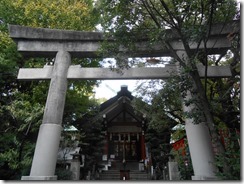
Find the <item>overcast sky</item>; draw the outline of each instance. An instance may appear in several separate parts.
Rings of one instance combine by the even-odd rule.
[[[128,86],[128,90],[135,96],[135,90],[137,86],[138,80],[103,80],[99,86],[95,90],[95,98],[104,98],[109,99],[115,96],[120,90],[122,85],[126,85]],[[153,63],[154,64],[149,64],[146,62],[144,61],[147,59],[143,58],[137,58],[137,62],[147,63],[145,65],[145,67],[164,67],[165,65],[161,63],[157,64]],[[107,68],[112,65],[109,64],[115,65],[115,61],[113,58],[109,58],[102,61],[102,64],[104,68]],[[165,63],[170,61],[170,58],[168,57],[155,57],[154,59]],[[109,60],[110,62],[110,63],[108,62]]]
[[[96,95],[95,93],[95,98],[103,98],[109,99],[117,95],[117,92],[119,92],[121,88],[122,85],[126,85],[128,86],[128,90],[133,93],[136,87],[136,81],[138,80],[105,80],[103,81],[102,81],[98,88],[95,89]]]

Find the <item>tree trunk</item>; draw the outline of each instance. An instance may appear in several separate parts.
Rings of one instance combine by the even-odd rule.
[[[217,154],[225,153],[224,152],[224,148],[222,144],[216,131],[217,131],[215,127],[213,116],[210,109],[211,109],[204,89],[199,75],[197,71],[197,70],[192,71],[194,72],[190,72],[190,74],[196,86],[197,91],[199,95],[201,104],[203,109],[207,124],[211,135],[212,139],[214,145],[217,150]]]

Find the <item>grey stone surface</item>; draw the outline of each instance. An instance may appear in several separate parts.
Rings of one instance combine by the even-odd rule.
[[[67,76],[69,65],[70,67],[71,59],[69,53],[65,51],[61,51],[57,53],[57,54],[53,70],[52,71],[51,83],[50,84],[48,95],[44,112],[43,121],[43,123],[51,123],[60,124],[62,123],[63,113],[67,88]]]
[[[68,51],[73,57],[80,58],[109,57],[113,57],[110,53],[110,55],[99,56],[98,51],[101,47],[101,42],[91,41],[72,41],[42,40],[19,40],[17,48],[23,55],[31,57],[54,57],[56,52],[62,49]],[[159,43],[150,44],[150,42],[142,41],[135,44],[137,49],[132,51],[128,51],[127,49],[122,47],[119,49],[121,52],[125,52],[128,57],[155,57],[172,56],[171,49],[166,48],[163,44]],[[207,45],[208,49],[208,54],[219,54],[223,52],[223,50],[230,48],[231,42],[225,37],[219,37],[218,39],[214,38],[209,38]],[[185,49],[183,45],[179,40],[175,41],[171,41],[171,45],[174,50],[180,50]],[[196,50],[198,43],[190,43],[190,47],[192,51]],[[199,46],[199,50],[204,49],[204,45],[202,42]]]
[[[65,41],[72,40],[81,41],[88,40],[95,41],[99,41],[103,40],[103,33],[99,32],[91,32],[81,31],[65,30],[65,31],[58,29],[40,28],[36,28],[24,26],[16,25],[9,25],[9,32],[12,38],[31,39],[39,40],[43,39],[48,40],[61,40]]]
[[[186,118],[185,121],[185,129],[187,137],[193,168],[194,172],[194,175],[203,175],[207,177],[212,177],[214,176],[216,172],[216,168],[213,163],[214,163],[214,156],[209,128],[206,124],[210,122],[198,122],[198,124],[194,123],[194,122],[193,118]],[[183,102],[182,107],[183,105],[183,111],[186,112],[191,112],[194,107],[194,104],[189,105],[185,105]],[[186,60],[184,61],[189,61],[189,58],[186,57],[185,51],[178,51],[180,52],[177,52],[179,58]],[[187,101],[191,99],[192,99],[192,93],[189,91],[187,91],[184,100]]]
[[[32,177],[36,177],[40,179],[50,178],[55,177],[54,175],[56,166],[57,156],[59,146],[61,131],[62,128],[61,125],[53,124],[42,124],[39,131],[36,147],[33,159],[30,175]]]
[[[82,58],[89,57],[100,57],[97,52],[101,45],[100,43],[104,40],[102,33],[96,32],[91,32],[73,31],[52,29],[38,28],[34,28],[22,26],[10,25],[9,27],[10,37],[14,39],[18,44],[18,51],[22,52],[25,56],[44,57],[54,57],[57,51],[62,50],[69,51],[72,57],[78,57]],[[132,52],[128,52],[128,49],[120,46],[119,50],[123,52],[127,52],[127,56],[136,57],[148,57],[171,56],[171,49],[178,50],[184,49],[178,35],[170,30],[168,30],[166,38],[170,43],[172,48],[168,48],[160,42],[158,43],[150,43],[147,38],[141,38],[136,44],[137,49]],[[223,24],[213,25],[211,35],[208,40],[207,45],[207,52],[210,54],[215,54],[220,53],[224,50],[229,48],[231,44],[226,35],[230,33],[238,32],[240,28],[239,22],[235,21],[224,25]],[[193,50],[197,49],[199,43],[190,43],[190,48]],[[202,42],[199,46],[199,49],[205,48]],[[113,41],[112,37],[107,41]],[[112,57],[111,55],[109,56],[101,56],[104,57]]]
[[[57,176],[23,176],[22,175],[21,180],[32,181],[41,180],[39,181],[44,180],[55,180],[53,181],[57,180]]]
[[[100,41],[104,40],[103,33],[99,32],[91,32],[81,31],[65,30],[65,31],[57,29],[39,28],[35,28],[17,25],[9,25],[9,32],[12,38],[32,39],[41,40],[39,39],[54,40],[75,40],[79,41],[79,40],[83,41],[85,40]],[[212,25],[211,33],[210,35],[212,36],[227,35],[232,32],[236,32],[240,31],[240,22],[238,21],[231,21],[233,22],[228,22],[224,24],[223,23],[219,23],[214,25]],[[167,36],[169,40],[178,39],[179,37],[176,33],[169,29],[169,30],[166,31]],[[143,40],[147,39],[145,34],[145,37],[140,39]],[[114,40],[111,37],[110,40]]]
[[[220,180],[216,177],[212,177],[200,175],[201,176],[192,176],[192,180],[196,180],[197,181],[202,180],[213,181],[217,182],[215,181]]]
[[[47,177],[54,176],[56,165],[59,145],[62,126],[61,127],[62,122],[64,106],[66,94],[67,86],[67,74],[68,70],[71,60],[69,53],[64,51],[59,51],[57,54],[54,66],[52,73],[52,76],[48,95],[44,112],[43,120],[39,132],[36,146],[33,160],[30,175],[32,177],[43,177],[43,179]]]
[[[83,68],[78,65],[73,65],[75,66],[70,66],[68,71],[67,78],[69,79],[78,80],[82,79],[84,80],[88,80],[121,79],[166,79],[168,78],[177,71],[175,65],[166,65],[166,67],[154,68],[153,67],[147,68],[131,68],[127,70],[123,70],[121,74],[108,68]],[[46,66],[43,68],[22,68],[19,70],[18,77],[19,80],[47,80],[51,79],[53,67],[51,66]],[[215,78],[222,77],[228,77],[232,76],[230,66],[208,66],[207,77],[211,77]],[[198,66],[198,72],[201,77],[205,77],[205,67],[201,65],[202,66]]]
[[[197,175],[209,177],[214,177],[215,175],[216,168],[214,165],[214,155],[212,146],[211,139],[209,132],[209,130],[205,122],[204,122],[197,124],[193,124],[191,120],[192,119],[187,119],[185,127],[187,136],[187,141],[188,141],[191,158],[194,171],[194,175]],[[187,108],[188,107],[184,107],[185,112],[190,110],[185,108]]]
[[[72,160],[71,163],[70,169],[72,173],[72,180],[79,180],[80,178],[80,161],[78,160]]]
[[[169,179],[172,180],[180,180],[180,173],[178,167],[178,163],[176,162],[168,162],[169,175]]]

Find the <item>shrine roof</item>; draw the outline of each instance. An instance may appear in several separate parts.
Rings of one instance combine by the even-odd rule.
[[[111,98],[105,102],[100,105],[100,111],[102,111],[109,107],[110,106],[114,103],[119,99],[122,97],[127,97],[131,100],[133,100],[134,96],[130,94],[132,93],[129,91],[128,90],[127,86],[123,85],[122,87],[121,85],[121,89],[117,94],[117,95]]]
[[[142,113],[134,108],[131,104],[131,102],[134,98],[134,97],[129,90],[128,92],[127,86],[123,85],[125,86],[121,86],[121,90],[117,93],[117,95],[100,105],[100,116],[107,120],[106,121],[108,126],[115,125],[124,125],[122,126],[129,125],[142,126],[140,123],[145,122],[145,118]]]

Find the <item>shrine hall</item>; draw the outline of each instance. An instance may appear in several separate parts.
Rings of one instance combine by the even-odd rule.
[[[100,109],[100,114],[103,118],[103,122],[105,129],[106,140],[105,142],[103,155],[102,162],[105,166],[105,170],[119,170],[123,169],[130,170],[139,170],[143,171],[145,162],[148,157],[148,154],[145,143],[145,137],[144,133],[146,129],[146,116],[141,113],[133,108],[131,103],[134,98],[128,90],[126,86],[121,86],[121,90],[112,98],[101,104]]]

